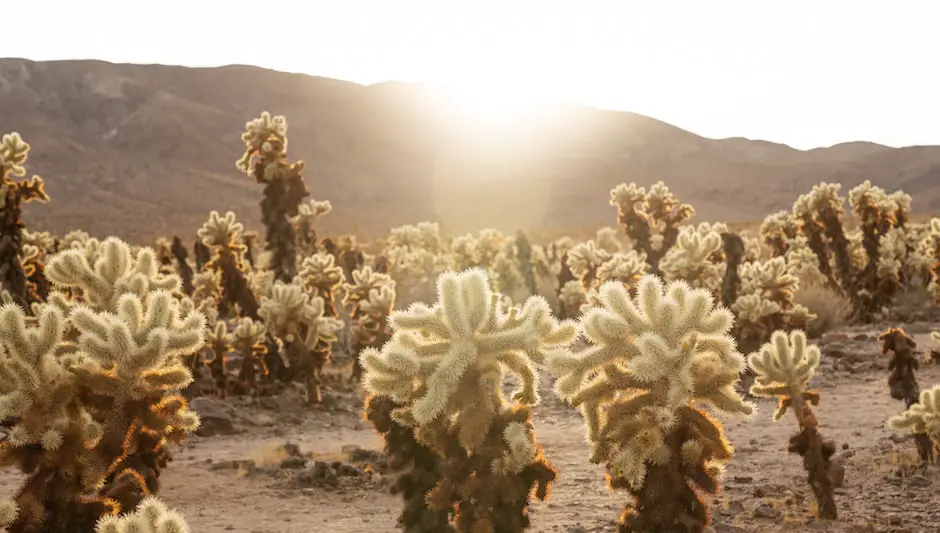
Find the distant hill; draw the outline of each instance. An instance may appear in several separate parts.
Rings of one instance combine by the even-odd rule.
[[[265,110],[288,117],[291,159],[305,159],[311,197],[333,201],[334,211],[323,222],[327,231],[382,235],[393,225],[437,219],[449,233],[492,227],[508,230],[584,228],[615,223],[615,210],[608,205],[609,190],[618,183],[633,181],[646,185],[661,180],[698,211],[695,220],[749,221],[790,206],[796,197],[821,181],[842,182],[846,191],[867,178],[888,190],[903,189],[915,197],[915,211],[940,211],[940,146],[895,148],[860,142],[804,151],[779,144],[738,138],[710,140],[646,116],[567,105],[537,119],[516,124],[510,131],[484,132],[455,119],[455,110],[439,106],[424,87],[401,83],[385,83],[372,86],[245,66],[197,69],[172,66],[112,64],[99,61],[34,62],[20,59],[0,59],[0,132],[18,131],[32,146],[29,169],[45,178],[52,205],[28,207],[29,225],[58,232],[81,228],[99,237],[114,233],[135,241],[175,234],[191,239],[211,210],[234,210],[247,225],[258,230],[260,187],[233,166],[242,149],[243,124]]]

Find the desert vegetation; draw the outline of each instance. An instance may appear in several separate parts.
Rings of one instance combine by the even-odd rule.
[[[928,323],[940,304],[940,218],[915,222],[910,195],[864,183],[843,195],[839,183],[822,183],[795,199],[792,210],[769,214],[759,227],[737,232],[721,221],[692,223],[696,209],[675,196],[665,183],[619,185],[610,191],[611,225],[585,241],[565,237],[548,243],[494,229],[450,237],[432,220],[390,229],[387,238],[363,243],[354,235],[323,236],[316,223],[333,209],[328,199],[312,199],[301,162],[288,158],[288,122],[266,112],[245,124],[243,153],[233,168],[257,182],[264,239],[246,230],[237,212],[211,212],[193,234],[134,244],[114,235],[95,238],[77,228],[63,236],[30,230],[21,210],[24,202],[56,203],[40,176],[27,177],[29,146],[16,132],[3,135],[0,156],[0,462],[19,473],[22,484],[0,504],[0,525],[12,533],[184,532],[190,529],[183,514],[160,500],[162,472],[201,424],[196,400],[258,404],[286,397],[311,417],[329,417],[333,394],[352,395],[358,415],[384,443],[364,461],[317,461],[300,475],[322,492],[335,491],[344,472],[382,472],[400,503],[396,527],[407,532],[512,533],[535,529],[540,501],[552,502],[551,487],[566,475],[540,434],[539,406],[551,402],[583,419],[583,462],[602,465],[609,489],[629,495],[613,526],[620,532],[700,533],[716,526],[714,505],[739,446],[726,430],[733,419],[756,424],[761,398],[777,399],[774,421],[791,412],[796,432],[771,453],[799,455],[813,500],[807,519],[825,525],[847,521],[835,453],[850,446],[825,437],[834,419],[815,415],[832,397],[809,384],[827,370],[823,346],[844,327],[878,328],[888,371],[888,397],[905,403],[890,420],[868,420],[913,436],[919,472],[933,473],[940,439],[940,385],[920,386],[917,373],[937,360],[932,347],[923,352],[903,324]],[[279,451],[283,462],[309,463],[303,452],[288,444]]]

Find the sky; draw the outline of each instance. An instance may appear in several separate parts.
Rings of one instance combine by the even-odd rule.
[[[642,113],[711,138],[743,137],[781,142],[803,149],[861,140],[896,146],[940,143],[940,3],[935,0],[576,0],[283,0],[275,2],[232,0],[163,0],[159,2],[102,0],[30,0],[10,7],[23,24],[4,27],[0,57],[23,57],[34,60],[81,59],[202,66],[247,64],[368,84],[390,80],[434,83],[457,89],[482,104],[510,106],[526,101],[571,100],[596,107]]]

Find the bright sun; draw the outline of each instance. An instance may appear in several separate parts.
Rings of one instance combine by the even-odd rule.
[[[542,115],[561,100],[553,98],[544,92],[544,88],[531,87],[521,84],[501,83],[497,82],[491,83],[475,81],[471,83],[450,83],[441,85],[441,91],[445,105],[469,122],[480,126],[499,127],[507,127],[517,121]]]

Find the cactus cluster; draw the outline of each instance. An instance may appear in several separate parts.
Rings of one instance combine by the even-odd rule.
[[[23,179],[29,146],[16,134],[3,135],[0,150],[0,463],[20,468],[26,479],[11,501],[0,501],[0,524],[13,533],[188,532],[184,519],[156,498],[171,444],[182,442],[200,423],[186,402],[194,396],[272,395],[298,383],[310,408],[325,404],[333,386],[364,388],[363,416],[384,439],[387,462],[396,473],[392,489],[404,500],[398,526],[410,532],[519,532],[532,528],[531,503],[546,499],[559,472],[542,449],[534,414],[541,376],[552,375],[557,398],[581,411],[592,462],[606,466],[608,487],[630,493],[618,522],[619,531],[705,532],[711,521],[708,497],[720,491],[722,469],[735,454],[715,413],[750,416],[755,408],[744,396],[777,398],[776,420],[791,411],[798,428],[787,449],[801,456],[820,519],[837,517],[830,467],[835,444],[824,438],[814,411],[821,393],[808,387],[822,356],[806,337],[818,317],[795,297],[802,290],[832,289],[850,301],[859,322],[889,317],[898,293],[920,287],[940,307],[940,219],[912,222],[910,196],[863,183],[842,197],[840,184],[819,184],[784,211],[767,216],[756,235],[713,222],[689,223],[696,212],[663,184],[621,183],[609,192],[619,228],[602,228],[585,241],[566,238],[547,243],[490,228],[449,238],[435,221],[397,227],[376,242],[362,243],[352,234],[328,236],[317,226],[334,208],[330,201],[310,198],[302,161],[287,160],[287,120],[266,112],[245,124],[244,151],[235,167],[264,187],[259,205],[265,238],[245,228],[243,213],[211,211],[189,250],[179,236],[136,247],[115,237],[97,239],[78,229],[60,237],[24,227],[22,203],[48,200],[41,177]],[[919,389],[914,338],[891,327],[879,337],[890,358],[889,393],[907,406],[889,425],[913,432],[922,462],[934,462],[939,439],[940,388]],[[337,385],[326,380],[326,368],[346,362],[349,376]],[[520,386],[507,396],[506,379]],[[750,374],[755,382],[745,387],[740,377]]]

